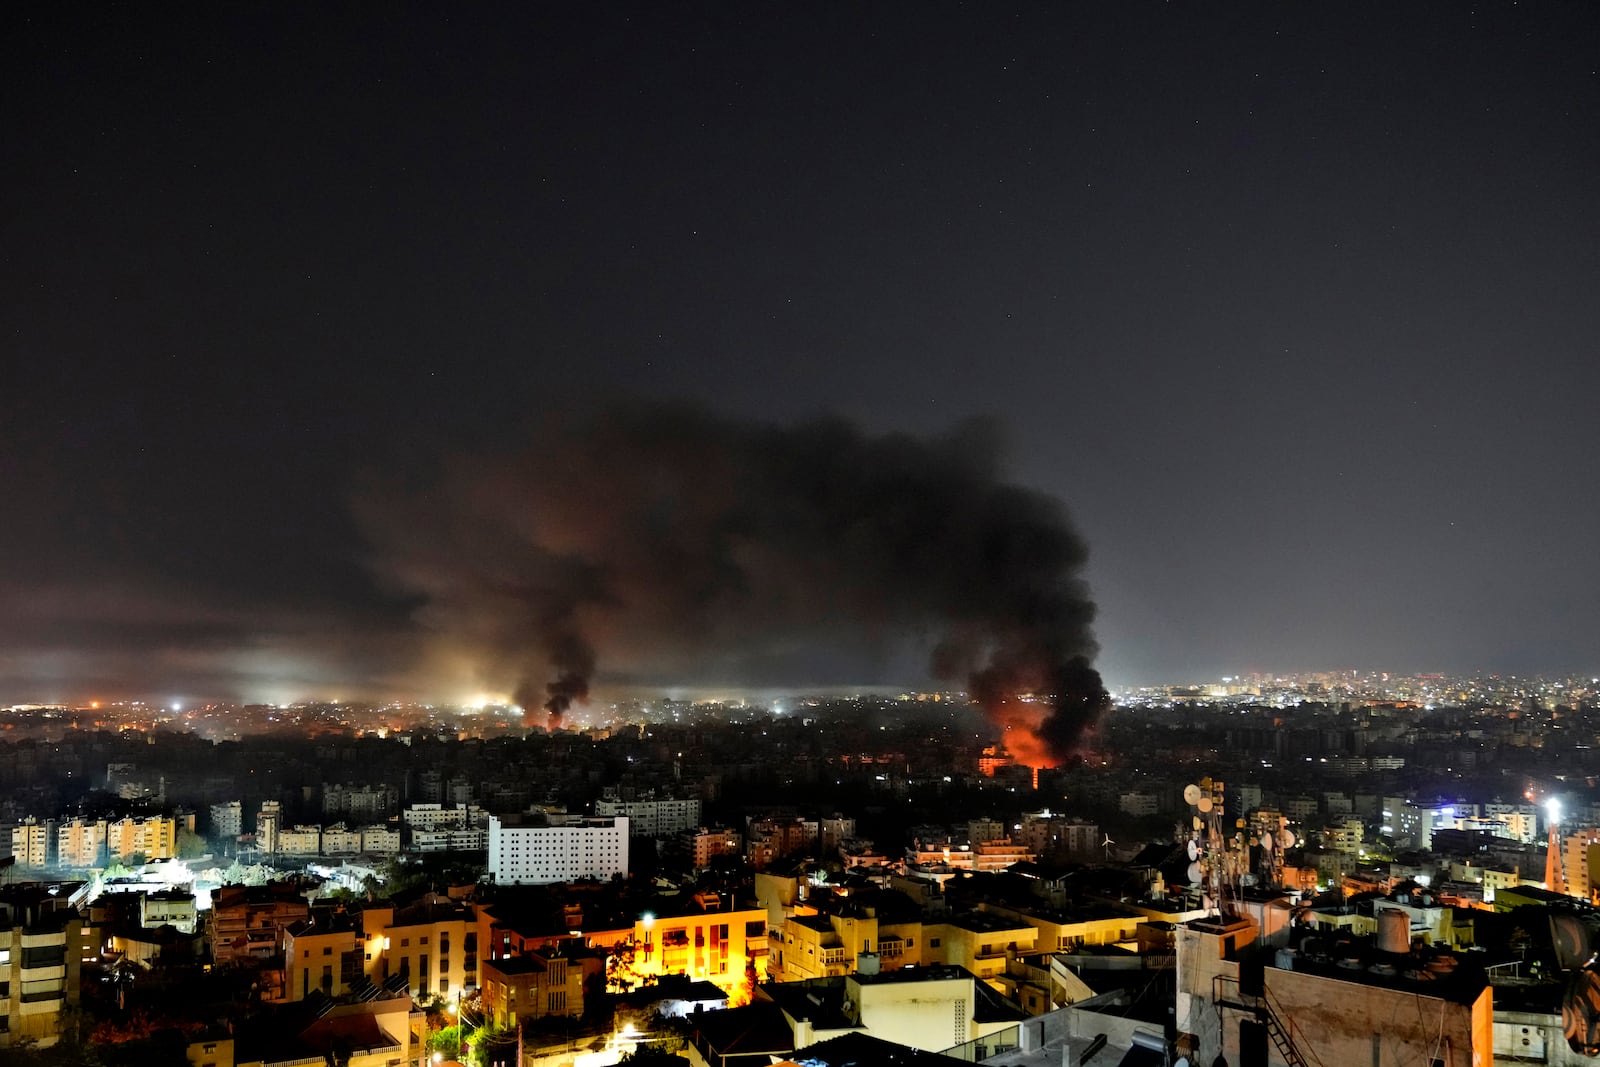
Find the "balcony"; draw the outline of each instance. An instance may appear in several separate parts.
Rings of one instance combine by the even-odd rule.
[[[19,1016],[27,1016],[52,1013],[62,1010],[64,1002],[62,992],[58,991],[52,994],[25,994],[21,997],[17,1012]]]
[[[819,957],[821,963],[826,964],[842,964],[846,962],[846,950],[841,947],[839,948],[827,948],[822,950]]]

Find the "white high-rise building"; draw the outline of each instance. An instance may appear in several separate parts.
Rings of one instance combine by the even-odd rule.
[[[573,881],[584,878],[607,880],[614,875],[627,875],[629,826],[627,817],[592,818],[558,815],[529,815],[521,816],[490,816],[487,856],[490,874],[498,884],[542,884]]]

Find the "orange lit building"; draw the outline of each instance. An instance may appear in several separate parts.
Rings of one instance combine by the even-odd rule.
[[[767,910],[760,908],[722,910],[716,897],[705,893],[687,901],[681,914],[643,914],[630,929],[589,934],[591,944],[617,949],[632,948],[631,978],[642,983],[667,975],[684,975],[693,980],[709,981],[730,992],[744,984],[747,968],[753,965],[759,975],[764,974],[767,951]]]

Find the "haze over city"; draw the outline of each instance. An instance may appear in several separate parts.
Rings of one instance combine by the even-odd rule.
[[[984,10],[481,9],[435,16],[416,11],[11,12],[2,47],[7,116],[0,323],[8,373],[0,398],[0,494],[6,502],[0,596],[0,701],[461,699],[588,674],[595,687],[922,687],[941,683],[939,647],[1003,616],[1026,566],[1067,613],[1042,626],[1067,660],[1085,650],[1113,688],[1314,669],[1566,675],[1595,668],[1595,450],[1588,438],[1598,283],[1595,13],[1584,5],[1218,10],[1182,5]],[[1057,530],[1066,553],[1007,556],[1004,582],[979,561],[982,537]],[[521,619],[488,614],[470,583],[539,584]],[[868,497],[891,484],[925,511],[874,512]],[[828,555],[853,518],[874,532],[853,554]],[[481,572],[440,572],[421,565],[430,546]]]

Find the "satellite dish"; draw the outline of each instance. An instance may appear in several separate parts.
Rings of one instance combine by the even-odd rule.
[[[1192,818],[1193,827],[1195,830],[1199,830],[1203,828],[1203,821],[1197,816]]]
[[[1296,839],[1294,833],[1286,829],[1279,830],[1278,839],[1278,843],[1282,848],[1286,850],[1294,846]]]
[[[1190,864],[1186,872],[1191,884],[1196,885],[1200,883],[1202,876],[1201,868],[1198,861]]]
[[[1179,1056],[1174,1062],[1174,1067],[1191,1067],[1191,1063],[1187,1056]]]
[[[1249,843],[1251,847],[1256,847],[1261,843],[1256,836],[1252,835],[1249,839]]]
[[[1213,802],[1210,797],[1202,796],[1198,801],[1196,805],[1201,813],[1208,813],[1212,811],[1213,807]]]
[[[1260,845],[1264,852],[1270,853],[1273,849],[1275,843],[1273,835],[1269,832],[1260,836]]]
[[[1183,797],[1186,804],[1195,805],[1202,799],[1202,793],[1200,787],[1195,784],[1187,784],[1183,791]]]
[[[1187,856],[1190,861],[1194,861],[1198,859],[1199,849],[1196,842],[1192,839],[1187,842],[1186,847]]]

